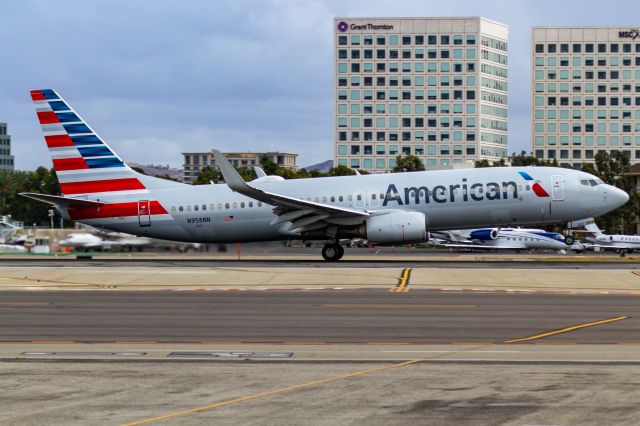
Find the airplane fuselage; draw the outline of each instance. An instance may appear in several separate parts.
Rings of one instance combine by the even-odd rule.
[[[435,230],[494,226],[498,227],[558,223],[581,217],[596,216],[608,211],[607,196],[611,189],[606,185],[587,187],[579,185],[579,179],[584,173],[566,169],[540,167],[536,168],[502,168],[468,169],[322,178],[252,183],[256,188],[304,200],[346,208],[369,211],[402,210],[424,212],[427,230]],[[137,203],[138,215],[122,214],[116,210],[75,217],[73,209],[69,212],[72,219],[105,229],[158,238],[205,243],[262,241],[301,238],[290,233],[285,224],[271,224],[276,217],[272,206],[231,191],[226,184],[192,186],[168,184],[166,188],[154,188],[152,194],[126,194],[128,204]],[[109,194],[88,195],[87,199],[109,202]],[[542,196],[533,189],[535,183],[546,189],[546,196]],[[150,199],[157,201],[163,209],[154,211],[153,205],[147,205]],[[517,172],[524,170],[527,176],[534,176],[534,180],[526,180]],[[312,231],[304,238],[314,239]],[[121,204],[124,194],[118,194],[118,199]],[[325,239],[326,235],[317,235],[318,239]]]

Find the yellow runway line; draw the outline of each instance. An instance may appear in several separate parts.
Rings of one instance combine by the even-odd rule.
[[[507,340],[502,343],[514,343],[538,339],[558,334],[565,333],[579,329],[623,320],[630,318],[626,316],[621,316],[619,317],[611,318],[588,323],[582,324],[561,329],[542,333],[527,337],[523,338]]]
[[[401,367],[417,363],[424,359],[415,359],[388,366],[369,369],[352,373],[345,374],[291,386],[275,389],[268,391],[227,400],[216,403],[168,413],[164,415],[137,420],[123,425],[124,426],[135,426],[159,421],[199,412],[206,411],[233,404],[288,392],[300,389],[349,378],[361,376],[372,373]]]
[[[412,268],[404,268],[398,283],[397,285],[389,289],[389,292],[397,292],[395,293],[408,292],[409,290],[408,285]]]

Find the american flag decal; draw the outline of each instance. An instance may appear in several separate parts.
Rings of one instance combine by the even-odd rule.
[[[234,220],[234,216],[232,215],[225,215],[224,217],[224,221],[232,221]]]

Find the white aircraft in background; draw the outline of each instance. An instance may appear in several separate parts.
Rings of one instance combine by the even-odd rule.
[[[584,247],[571,236],[566,236],[556,232],[549,232],[542,229],[514,228],[485,228],[481,229],[443,231],[431,232],[431,237],[439,244],[446,247],[476,249],[503,250],[525,250],[536,249],[555,250],[563,252],[569,249],[576,251],[584,251]]]
[[[640,250],[640,236],[636,235],[612,234],[606,234],[602,232],[595,222],[594,218],[590,218],[579,221],[575,221],[568,223],[569,227],[583,227],[592,235],[585,237],[589,244],[585,244],[585,247],[593,249],[597,247],[602,250],[613,250],[619,252],[633,251]]]
[[[550,167],[502,167],[285,180],[265,175],[247,184],[220,151],[214,150],[215,159],[226,183],[194,186],[139,174],[126,165],[86,122],[52,89],[30,91],[63,196],[32,193],[21,194],[27,197],[51,204],[64,218],[118,232],[176,241],[208,243],[230,243],[287,240],[327,240],[321,252],[325,260],[336,261],[343,256],[344,250],[338,243],[341,238],[363,238],[374,244],[402,244],[426,241],[428,231],[496,226],[561,223],[580,218],[602,215],[628,202],[628,194],[582,171]]]
[[[132,235],[117,233],[106,234],[113,237],[112,239],[107,238],[87,232],[78,232],[68,234],[66,238],[59,241],[58,245],[62,247],[70,247],[75,250],[84,250],[89,251],[94,250],[99,251],[104,250],[127,249],[140,251],[151,243],[150,239],[143,237],[137,237]]]

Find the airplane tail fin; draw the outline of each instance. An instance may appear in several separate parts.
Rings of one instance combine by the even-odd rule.
[[[140,174],[130,168],[70,106],[67,102],[51,89],[31,90],[31,95],[44,136],[63,195],[81,197],[86,195],[117,196],[147,192],[151,188],[184,185]]]
[[[568,228],[575,228],[584,227],[588,231],[596,235],[602,234],[602,232],[599,228],[595,222],[594,218],[581,219],[583,220],[573,221],[568,223]]]
[[[591,219],[586,222],[585,227],[586,230],[594,234],[594,235],[598,235],[602,234],[602,232],[595,222],[595,219]]]

